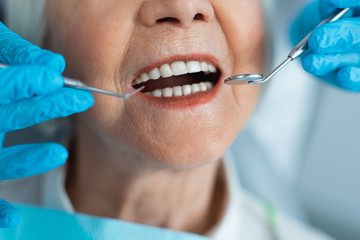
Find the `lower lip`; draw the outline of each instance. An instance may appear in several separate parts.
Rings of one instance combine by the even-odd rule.
[[[213,88],[209,90],[204,92],[200,92],[186,96],[176,97],[156,97],[148,96],[140,92],[135,95],[159,108],[166,108],[174,110],[184,110],[193,109],[203,105],[207,104],[213,100],[216,96],[223,84],[223,79],[226,77],[221,76],[219,80]]]

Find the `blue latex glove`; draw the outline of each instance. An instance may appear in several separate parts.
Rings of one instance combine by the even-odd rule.
[[[64,88],[64,81],[61,75],[65,67],[65,61],[62,56],[39,48],[27,42],[0,23],[0,62],[9,65],[6,69],[0,69],[0,180],[5,180],[25,177],[45,172],[64,164],[68,156],[66,149],[60,145],[53,143],[32,144],[15,146],[7,148],[2,148],[6,132],[17,130],[58,117],[65,117],[74,113],[84,111],[92,106],[95,101],[89,92]],[[6,201],[0,200],[0,228],[11,227],[19,224],[21,217],[20,212]]]
[[[345,8],[349,7],[353,8],[352,12],[336,22],[326,24],[314,30],[309,40],[309,52],[303,57],[302,62],[304,69],[310,73],[318,76],[322,79],[331,84],[341,88],[353,91],[360,92],[360,13],[359,9],[360,5],[360,0],[320,0],[310,3],[304,10],[292,26],[291,31],[291,38],[294,43],[298,42],[325,18],[330,16],[336,8]]]

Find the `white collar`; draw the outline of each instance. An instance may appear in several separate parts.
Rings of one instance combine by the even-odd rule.
[[[43,191],[42,202],[43,206],[48,208],[62,210],[68,212],[75,212],[74,208],[70,200],[65,188],[65,180],[67,165],[65,165],[44,174]]]
[[[216,226],[206,235],[214,240],[224,240],[222,239],[231,240],[239,240],[243,231],[242,227],[241,200],[242,196],[241,189],[240,180],[239,180],[233,156],[230,151],[227,151],[223,158],[226,185],[229,198],[228,203],[223,212],[223,215],[217,226]]]

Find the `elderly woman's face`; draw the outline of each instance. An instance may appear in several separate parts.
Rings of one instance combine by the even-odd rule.
[[[262,72],[263,56],[263,24],[261,8],[259,0],[48,0],[49,32],[46,39],[53,50],[63,53],[67,62],[66,75],[80,79],[93,86],[126,94],[143,85],[147,87],[143,90],[149,94],[141,93],[126,101],[107,96],[95,95],[96,103],[92,109],[82,115],[86,125],[93,134],[107,144],[120,150],[159,163],[172,167],[192,167],[219,158],[230,145],[251,114],[258,96],[259,88],[255,86],[245,86],[231,87],[223,84],[224,78],[236,73],[255,73]],[[147,81],[141,84],[139,79]],[[216,74],[212,66],[216,67]]]

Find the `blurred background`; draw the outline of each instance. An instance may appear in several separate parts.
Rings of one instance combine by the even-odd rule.
[[[239,158],[238,168],[241,173],[243,186],[253,193],[268,199],[281,209],[299,219],[309,223],[339,240],[360,240],[360,108],[360,94],[351,93],[323,84],[317,79],[302,70],[301,61],[297,60],[289,65],[276,76],[266,87],[263,98],[256,112],[246,128],[239,136],[231,148]],[[302,8],[311,1],[305,0],[274,0],[271,6],[271,21],[274,51],[273,62],[274,67],[284,60],[293,47],[290,42],[289,31],[292,22]]]
[[[249,191],[259,196],[269,199],[277,207],[299,219],[309,223],[339,240],[360,240],[360,108],[360,94],[345,92],[323,84],[319,81],[302,70],[301,63],[297,62],[292,63],[276,76],[264,91],[263,98],[250,122],[234,143],[232,149],[239,158],[238,167],[241,174],[243,186]],[[292,47],[289,41],[289,30],[291,21],[308,1],[304,0],[273,0],[272,10],[272,33],[274,41],[274,66],[282,61],[287,55]],[[4,145],[11,145],[17,143],[39,142],[43,139],[38,129],[35,127],[9,134]]]

